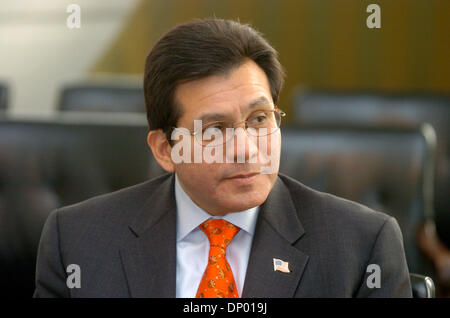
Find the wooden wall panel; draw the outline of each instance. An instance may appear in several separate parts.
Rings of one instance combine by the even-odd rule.
[[[241,22],[249,23],[262,32],[280,53],[280,59],[289,74],[281,98],[280,107],[289,112],[293,92],[298,85],[316,88],[346,90],[359,89],[389,91],[409,91],[450,92],[450,1],[444,0],[254,0],[142,0],[115,40],[92,67],[91,72],[142,73],[146,56],[152,46],[162,34],[178,23],[201,17],[215,16],[235,19],[239,18]],[[367,29],[366,24],[366,6],[375,2],[381,6],[381,29]]]

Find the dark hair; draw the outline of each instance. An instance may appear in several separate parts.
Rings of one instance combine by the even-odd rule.
[[[284,71],[277,58],[278,53],[263,37],[260,33],[248,25],[234,21],[214,18],[199,19],[179,25],[169,31],[159,39],[149,54],[146,60],[144,79],[144,90],[149,130],[161,129],[165,132],[170,142],[170,133],[181,115],[181,110],[174,100],[174,93],[178,84],[214,75],[225,74],[234,68],[239,66],[247,59],[253,60],[267,75],[273,100],[276,104],[284,81]]]

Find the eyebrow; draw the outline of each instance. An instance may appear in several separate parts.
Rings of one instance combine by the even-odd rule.
[[[265,96],[261,96],[257,98],[250,102],[246,108],[247,112],[259,106],[272,106],[272,104]],[[228,115],[221,113],[209,113],[201,116],[196,120],[209,121],[213,121],[211,120],[217,121],[221,121],[229,118]]]
[[[272,106],[273,102],[272,104],[265,96],[260,96],[260,97],[256,99],[249,103],[247,110],[250,110],[258,106]]]

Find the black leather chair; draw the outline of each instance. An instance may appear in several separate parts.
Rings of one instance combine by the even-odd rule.
[[[384,212],[395,217],[399,223],[403,236],[408,265],[411,272],[426,274],[432,272],[430,264],[422,254],[416,243],[418,226],[431,212],[431,193],[427,190],[432,180],[433,164],[432,160],[433,147],[432,142],[427,139],[433,129],[428,124],[421,128],[372,128],[328,126],[292,126],[282,126],[282,148],[280,164],[280,171],[315,189],[337,195],[366,205],[376,210]]]
[[[60,111],[76,111],[115,112],[132,112],[145,113],[146,110],[142,84],[118,83],[77,83],[66,85],[61,92],[58,107]]]
[[[146,144],[147,124],[144,117],[140,120],[128,120],[124,117],[89,114],[87,118],[61,115],[58,119],[48,120],[26,120],[0,119],[0,280],[1,292],[10,297],[31,297],[34,287],[35,258],[42,227],[49,213],[56,208],[78,202],[93,196],[109,192],[142,182],[149,178],[151,153]]]
[[[5,83],[0,83],[0,111],[5,110],[7,109],[8,105],[8,89]]]
[[[450,144],[450,95],[401,93],[393,94],[384,94],[372,92],[340,92],[300,89],[294,99],[294,116],[297,123],[312,124],[373,125],[387,124],[406,125],[418,125],[425,122],[429,123],[435,128],[437,137],[437,144],[435,168],[434,199],[434,217],[437,232],[441,240],[450,248]]]
[[[412,289],[413,298],[435,298],[435,286],[433,281],[430,277],[411,273],[410,278]]]

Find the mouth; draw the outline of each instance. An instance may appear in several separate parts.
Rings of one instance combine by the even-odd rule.
[[[232,181],[233,183],[240,184],[247,184],[252,182],[259,174],[259,172],[254,172],[250,173],[242,173],[236,174],[225,179]]]

